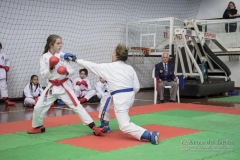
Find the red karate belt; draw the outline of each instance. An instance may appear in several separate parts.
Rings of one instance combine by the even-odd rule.
[[[0,68],[3,68],[6,72],[6,82],[7,80],[7,72],[5,68],[5,66],[1,65],[0,64]]]
[[[52,84],[47,91],[45,95],[46,96],[47,96],[49,89],[53,87],[54,86],[62,86],[65,90],[73,103],[76,108],[77,104],[75,100],[71,94],[63,85],[63,83],[67,81],[69,79],[67,78],[60,80],[50,80],[48,81],[52,83]]]

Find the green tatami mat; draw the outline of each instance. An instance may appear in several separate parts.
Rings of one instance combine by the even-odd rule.
[[[92,131],[81,123],[47,128],[45,133],[42,134],[30,135],[25,132],[20,132],[2,135],[0,137],[0,160],[44,160],[48,159],[53,160],[106,160],[110,159],[119,160],[144,160],[148,159],[175,160],[217,160],[221,159],[238,160],[240,156],[240,116],[235,115],[210,112],[203,112],[184,110],[169,110],[167,111],[150,113],[131,116],[131,121],[138,125],[145,125],[152,124],[201,130],[201,132],[194,133],[162,140],[159,145],[153,145],[149,143],[143,143],[139,145],[114,150],[107,152],[103,152],[86,148],[73,146],[56,142],[57,141],[82,136],[91,135]],[[110,124],[111,130],[118,130],[118,127],[116,119],[111,119]],[[105,146],[94,141],[90,141],[95,145]],[[100,121],[95,121],[98,126]]]
[[[0,151],[0,155],[1,159],[24,160],[28,159],[41,160],[47,159],[56,160],[73,160],[77,159],[84,160],[104,160],[108,159],[121,160],[130,160],[134,159],[139,160],[153,159],[161,157],[160,160],[167,160],[171,159],[178,160],[184,160],[188,159],[193,160],[207,159],[211,158],[216,159],[221,159],[221,156],[228,157],[232,160],[236,160],[240,156],[239,149],[239,136],[231,136],[231,138],[225,138],[229,135],[213,132],[200,132],[198,133],[192,134],[173,138],[161,141],[159,145],[153,145],[149,143],[144,143],[141,145],[119,149],[108,152],[101,152],[85,148],[71,146],[57,143],[53,142],[49,142],[33,145]],[[229,144],[222,144],[218,141],[223,141],[225,140],[229,140]],[[105,145],[103,144],[96,144],[97,145]]]
[[[72,146],[60,144],[55,142],[46,142],[48,143],[44,143],[22,147],[0,151],[0,159],[3,160],[70,160],[85,159],[90,155],[95,155],[99,153],[99,151],[87,149],[85,148],[80,148]]]
[[[240,103],[240,96],[227,96],[229,97],[215,98],[210,98],[209,101],[213,101],[226,102],[230,102],[235,103],[233,102],[238,103]]]
[[[164,122],[164,125],[171,126],[176,126],[185,128],[198,129],[198,130],[211,131],[231,134],[240,135],[240,116],[233,115],[227,114],[221,114],[217,113],[215,114],[207,115],[199,117],[195,117],[191,118],[180,119],[177,121],[172,121]]]

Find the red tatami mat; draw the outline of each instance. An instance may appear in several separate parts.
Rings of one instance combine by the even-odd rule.
[[[92,135],[84,136],[73,138],[62,140],[57,141],[60,143],[67,144],[74,146],[93,149],[93,150],[104,151],[108,152],[109,151],[113,150],[117,150],[121,148],[132,147],[130,146],[140,145],[145,143],[149,143],[150,142],[146,142],[140,141],[136,139],[129,135],[125,134],[118,130],[116,131],[112,131],[109,133],[103,134],[103,136],[96,136]],[[155,130],[160,132],[160,140],[164,140],[166,139],[184,135],[187,134],[191,134],[197,132],[199,132],[199,130],[195,130],[184,128],[179,128],[166,126],[158,125],[148,125],[144,126],[141,126],[151,131]]]
[[[79,117],[77,115],[73,114],[74,115],[68,115],[53,117],[49,117],[44,119],[44,126],[47,127],[51,127],[64,125],[80,123],[81,121]],[[23,121],[11,122],[0,124],[0,135],[3,134],[5,134],[17,132],[26,131],[31,128],[31,122],[30,120],[27,120]],[[156,105],[149,105],[151,106],[147,106],[132,107],[130,110],[130,115],[142,114],[147,113],[157,112],[160,111],[170,110],[173,108],[164,107],[160,107]],[[93,120],[99,120],[98,116],[98,112],[94,111],[96,112],[91,112],[89,113]],[[115,118],[115,114],[111,114],[111,118]],[[146,107],[148,108],[146,109],[145,107]]]

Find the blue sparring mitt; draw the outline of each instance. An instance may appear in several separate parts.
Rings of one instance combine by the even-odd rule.
[[[64,55],[64,59],[67,60],[69,60],[69,57],[71,57],[73,62],[75,62],[77,58],[75,57],[77,56],[71,53],[65,53]]]

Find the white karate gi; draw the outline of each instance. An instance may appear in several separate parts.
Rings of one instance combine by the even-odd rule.
[[[30,83],[26,85],[24,89],[24,95],[25,97],[24,101],[24,105],[29,106],[35,105],[36,101],[35,102],[35,98],[40,96],[43,91],[42,87],[40,86],[42,85],[38,85],[38,87],[33,84],[32,85],[32,89],[31,89],[30,85],[31,87]]]
[[[135,93],[139,92],[140,86],[136,73],[134,70],[131,66],[122,61],[118,61],[110,63],[106,63],[98,64],[80,59],[76,60],[76,62],[80,65],[86,68],[107,81],[109,88],[110,92],[123,89],[129,88],[133,88],[134,91],[130,92],[125,92],[114,94],[112,97],[113,102],[114,106],[114,110],[119,126],[120,130],[131,135],[139,140],[146,129],[143,128],[134,124],[134,123],[130,122],[130,118],[128,114],[129,110],[129,109],[132,105],[134,101]]]
[[[78,98],[86,98],[88,100],[96,94],[96,91],[93,89],[92,88],[90,82],[87,78],[83,79],[82,79],[79,77],[75,79],[73,83],[74,85],[74,89],[75,93]],[[88,85],[87,87],[82,84],[80,86],[76,85],[77,81],[78,81],[82,82],[83,80],[86,81],[87,85]]]
[[[0,88],[1,96],[4,97],[8,97],[7,80],[6,82],[7,74],[7,73],[5,69],[4,68],[0,68]],[[10,62],[6,54],[0,50],[0,65],[3,66],[8,66],[8,67],[10,66]]]
[[[72,88],[72,85],[70,80],[69,79],[63,83],[63,85],[70,93],[74,99],[77,104],[77,106],[75,106],[64,88],[60,85],[61,86],[54,86],[50,88],[52,84],[53,83],[49,82],[45,90],[44,90],[34,108],[33,116],[32,127],[37,127],[43,125],[43,118],[45,114],[51,105],[56,99],[60,99],[74,111],[80,118],[85,125],[93,122],[93,120],[82,106],[78,100]],[[57,53],[56,52],[55,56],[61,59],[54,69],[50,72],[49,67],[49,60],[52,55],[49,51],[41,56],[40,63],[40,72],[42,76],[46,79],[51,80],[62,80],[66,78],[67,78],[74,73],[74,70],[67,61],[63,58],[64,54],[63,52]],[[66,67],[69,74],[67,76],[65,75],[61,75],[57,73],[57,68],[60,66],[64,66]],[[45,95],[48,89],[49,89],[47,96],[47,98]]]
[[[108,91],[107,83],[105,82],[103,83],[100,81],[96,83],[95,86],[96,94],[99,99],[100,99],[105,96],[110,96],[109,92]]]

